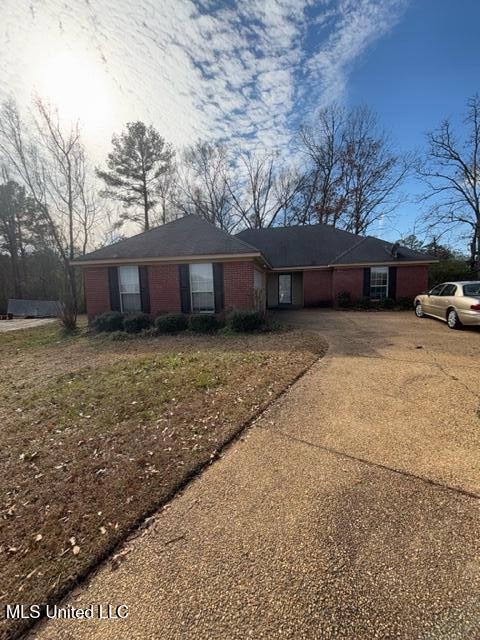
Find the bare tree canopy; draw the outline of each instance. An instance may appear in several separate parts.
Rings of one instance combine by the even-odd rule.
[[[211,143],[199,140],[184,151],[183,158],[183,169],[180,181],[180,192],[178,202],[179,209],[185,214],[195,214],[223,229],[229,231],[235,227],[236,222],[233,212],[233,204],[228,185],[231,180],[229,152],[226,146],[220,143]]]
[[[367,107],[359,107],[348,111],[335,105],[320,110],[313,123],[300,129],[300,149],[308,163],[300,198],[296,198],[293,210],[293,221],[303,224],[318,222],[340,227],[357,234],[363,234],[377,221],[391,214],[402,201],[399,188],[408,174],[411,163],[410,159],[394,152],[386,135],[379,129],[377,116]]]
[[[336,226],[345,213],[346,205],[346,199],[343,186],[345,147],[345,128],[347,115],[344,109],[335,105],[319,109],[313,124],[301,126],[299,134],[300,140],[300,150],[306,161],[307,169],[297,198],[292,211],[292,221],[300,224],[323,223]]]
[[[142,224],[143,230],[148,230],[150,226],[150,211],[156,206],[162,187],[164,195],[166,186],[162,181],[163,176],[172,171],[174,151],[152,126],[147,127],[142,121],[126,123],[126,131],[112,137],[113,150],[108,154],[107,161],[108,171],[97,169],[97,175],[105,182],[106,188],[101,192],[102,196],[122,202],[125,208],[120,220],[124,222],[128,220]]]
[[[418,171],[426,186],[425,200],[433,203],[425,218],[429,229],[435,228],[467,230],[469,239],[471,267],[480,275],[480,97],[476,95],[469,99],[464,119],[466,133],[463,139],[457,137],[450,120],[444,120],[438,129],[427,134],[428,148],[424,162],[418,167]]]
[[[45,246],[52,247],[58,255],[63,265],[66,289],[65,302],[65,319],[72,329],[75,325],[78,306],[78,285],[74,269],[70,262],[78,253],[85,252],[97,217],[93,188],[88,181],[85,153],[81,143],[79,129],[76,124],[63,126],[55,109],[39,100],[35,100],[32,121],[28,127],[21,118],[14,100],[3,103],[0,113],[0,153],[18,181],[22,184],[31,203],[36,225],[43,225],[42,241]]]
[[[289,215],[290,208],[296,195],[299,191],[304,177],[282,165],[279,153],[265,152],[240,152],[236,157],[236,164],[234,168],[234,179],[227,181],[228,190],[231,198],[234,211],[241,226],[253,228],[263,228],[285,223]]]

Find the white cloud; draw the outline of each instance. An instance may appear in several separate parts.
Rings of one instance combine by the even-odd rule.
[[[245,0],[219,7],[221,3],[211,0],[196,3],[189,0],[72,0],[67,4],[62,0],[32,0],[30,4],[16,0],[4,0],[0,12],[3,35],[0,47],[0,69],[3,93],[14,93],[22,104],[28,102],[42,69],[52,57],[67,54],[95,61],[97,81],[102,78],[111,108],[108,124],[90,134],[89,143],[100,158],[107,150],[112,132],[120,129],[126,121],[141,119],[154,124],[167,139],[179,146],[199,137],[210,136],[233,139],[249,136],[250,143],[288,145],[292,124],[307,108],[343,97],[353,64],[372,42],[389,31],[401,15],[405,0]],[[92,87],[85,86],[86,98],[95,101],[95,95],[88,94]]]

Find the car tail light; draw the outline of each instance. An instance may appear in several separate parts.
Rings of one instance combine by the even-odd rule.
[[[480,311],[480,302],[479,304],[471,305],[471,310],[478,311]]]

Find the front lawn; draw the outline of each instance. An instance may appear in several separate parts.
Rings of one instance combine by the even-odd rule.
[[[163,503],[251,419],[324,352],[324,344],[316,335],[297,332],[272,333],[247,336],[178,336],[114,342],[103,336],[64,338],[57,327],[47,326],[35,330],[0,334],[0,455],[3,461],[0,482],[0,561],[2,569],[0,609],[7,603],[51,603],[102,558],[139,523]],[[18,631],[21,624],[3,621],[3,635]]]

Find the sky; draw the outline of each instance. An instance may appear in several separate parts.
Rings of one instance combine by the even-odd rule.
[[[461,115],[468,97],[480,90],[480,1],[472,0],[206,0],[3,0],[0,7],[0,99],[12,94],[25,110],[35,94],[51,98],[66,115],[81,118],[85,143],[98,164],[108,151],[112,133],[120,131],[126,122],[139,119],[154,125],[167,140],[180,147],[198,138],[219,138],[239,144],[278,148],[287,155],[292,151],[292,137],[299,123],[311,116],[318,107],[334,102],[351,106],[365,103],[377,112],[381,123],[400,151],[422,150],[426,131],[437,126],[444,117],[452,117],[461,129]],[[421,185],[410,179],[403,190],[408,199],[397,212],[394,220],[373,231],[391,241],[414,230],[420,207],[415,200]]]

